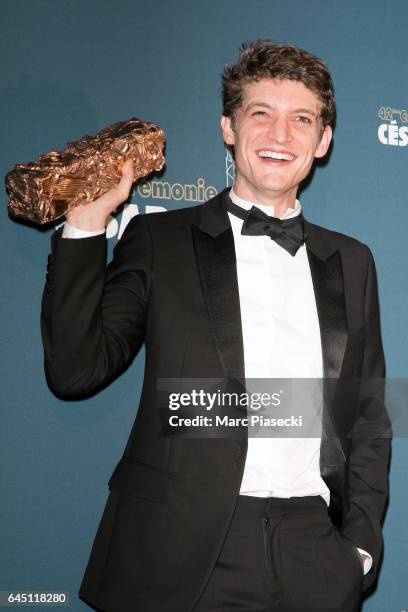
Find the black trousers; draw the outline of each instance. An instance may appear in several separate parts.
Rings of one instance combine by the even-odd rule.
[[[363,566],[356,547],[335,528],[328,514],[326,502],[319,496],[283,499],[240,496],[228,534],[215,567],[194,612],[329,612],[356,612],[360,609],[363,577]]]

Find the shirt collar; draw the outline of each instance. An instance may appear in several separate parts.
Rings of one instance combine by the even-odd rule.
[[[255,206],[270,216],[274,216],[274,206],[263,205],[240,198],[234,191],[233,186],[229,193],[229,195],[233,203],[247,210]],[[299,201],[296,198],[295,204],[295,208],[288,208],[281,219],[287,219],[292,218],[298,216],[301,212],[302,208]]]

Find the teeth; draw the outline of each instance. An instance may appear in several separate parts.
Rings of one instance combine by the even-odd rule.
[[[291,161],[294,159],[294,155],[292,155],[288,153],[281,153],[267,150],[263,150],[258,152],[259,157],[268,158],[280,160],[284,160]]]

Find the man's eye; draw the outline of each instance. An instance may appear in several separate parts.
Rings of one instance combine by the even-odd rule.
[[[267,113],[264,111],[260,111],[260,110],[258,111],[254,111],[252,114],[253,117],[258,117],[262,118],[263,117],[267,117]]]
[[[302,115],[300,115],[296,117],[296,121],[300,122],[301,123],[310,124],[312,123],[312,119],[310,117]]]

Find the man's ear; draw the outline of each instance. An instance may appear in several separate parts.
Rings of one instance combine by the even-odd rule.
[[[321,158],[325,156],[329,148],[332,138],[332,130],[331,126],[326,126],[323,132],[319,143],[316,150],[315,155],[316,158]]]
[[[231,117],[223,116],[221,118],[221,128],[223,136],[224,141],[226,145],[233,146],[235,143],[235,133],[232,127]]]

